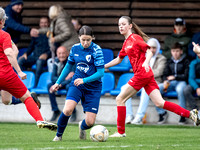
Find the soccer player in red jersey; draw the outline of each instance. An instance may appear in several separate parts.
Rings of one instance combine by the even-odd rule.
[[[51,130],[57,130],[57,125],[44,121],[39,109],[30,94],[30,93],[26,87],[21,80],[26,78],[26,74],[22,72],[17,62],[15,51],[12,48],[11,38],[9,34],[1,29],[4,27],[5,21],[7,17],[3,8],[1,6],[0,9],[0,82],[0,90],[4,90],[8,92],[17,98],[18,98],[25,104],[26,108],[29,113],[36,121],[39,128],[47,128]],[[12,67],[13,66],[17,73],[16,75]],[[20,75],[21,79],[17,76]]]
[[[127,16],[123,16],[118,20],[119,31],[125,38],[122,49],[121,49],[118,57],[114,59],[110,62],[105,65],[105,69],[116,65],[122,62],[123,59],[127,54],[133,69],[134,75],[124,87],[116,98],[117,106],[117,111],[118,115],[117,120],[117,127],[118,131],[109,137],[126,137],[125,131],[125,127],[126,109],[125,104],[126,100],[133,96],[143,87],[153,102],[156,106],[173,112],[186,118],[190,118],[194,121],[196,125],[200,125],[200,120],[198,116],[198,111],[196,110],[189,111],[172,102],[165,101],[162,97],[160,93],[159,88],[154,78],[153,72],[149,65],[150,60],[153,55],[151,51],[149,46],[144,42],[148,40],[148,36],[144,33],[141,30],[136,24],[132,22],[131,18]],[[132,32],[132,27],[135,31],[135,33]]]

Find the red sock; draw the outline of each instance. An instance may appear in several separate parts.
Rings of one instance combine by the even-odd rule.
[[[190,111],[186,109],[185,109],[178,105],[174,103],[167,101],[165,101],[163,109],[165,109],[175,113],[183,117],[189,118],[190,114]]]
[[[24,102],[25,105],[27,110],[32,117],[37,121],[43,121],[43,119],[38,107],[37,106],[37,105],[34,101],[32,97],[28,97]]]
[[[125,125],[126,111],[126,106],[117,106],[117,111],[118,115],[117,120],[117,125],[118,133],[122,134],[125,133]]]

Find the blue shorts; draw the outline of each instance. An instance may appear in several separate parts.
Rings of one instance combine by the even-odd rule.
[[[97,114],[98,112],[99,104],[101,95],[101,91],[95,91],[83,89],[81,89],[75,86],[70,86],[68,91],[67,94],[66,100],[73,100],[77,102],[78,103],[81,99],[81,103],[83,107],[83,111],[86,112],[91,112]]]

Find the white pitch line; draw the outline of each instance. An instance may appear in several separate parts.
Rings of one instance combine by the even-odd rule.
[[[52,147],[40,148],[36,148],[33,150],[49,150],[60,149],[64,149],[68,150],[73,149],[89,149],[96,148],[94,149],[105,148],[116,148],[114,147],[119,148],[120,147],[121,148],[132,147],[129,145],[125,145],[123,146],[90,146],[76,147]]]

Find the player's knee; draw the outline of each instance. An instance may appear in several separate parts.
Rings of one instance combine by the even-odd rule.
[[[71,115],[73,111],[68,109],[64,110],[63,113],[67,116],[71,116]]]
[[[121,105],[124,101],[123,100],[119,95],[118,97],[117,95],[116,100],[117,105]]]
[[[164,104],[163,103],[158,101],[159,102],[154,103],[156,107],[163,108]]]
[[[87,121],[86,122],[87,126],[92,127],[94,125],[95,121],[96,120],[89,120]]]
[[[10,100],[3,100],[2,98],[2,103],[6,105],[9,105],[10,104]]]
[[[29,91],[27,90],[25,94],[20,98],[19,98],[24,104],[24,102],[27,98],[31,97],[31,95]]]

